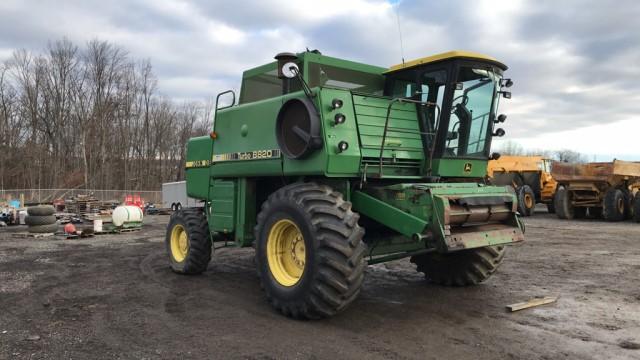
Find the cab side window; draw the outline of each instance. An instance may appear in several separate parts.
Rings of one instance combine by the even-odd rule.
[[[282,80],[277,77],[277,70],[275,69],[259,74],[244,78],[242,82],[242,86],[239,103],[243,104],[275,97],[282,95]]]

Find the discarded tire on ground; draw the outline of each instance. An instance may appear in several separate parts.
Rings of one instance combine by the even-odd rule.
[[[54,224],[37,225],[29,226],[28,228],[28,232],[33,233],[54,233],[56,232],[58,228],[58,224],[56,223],[52,223]]]
[[[35,216],[46,216],[53,215],[55,211],[54,207],[50,205],[39,205],[37,206],[31,206],[27,208],[27,211],[28,215]]]
[[[52,224],[56,223],[56,217],[53,215],[40,216],[36,216],[30,215],[32,216],[27,216],[25,219],[25,223],[30,226],[39,225],[45,225]]]

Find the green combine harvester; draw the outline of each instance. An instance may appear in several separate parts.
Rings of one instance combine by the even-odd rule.
[[[495,126],[507,118],[497,114],[499,98],[510,98],[511,79],[502,78],[507,66],[493,58],[471,52],[453,51],[393,66],[388,69],[325,56],[317,51],[278,54],[275,61],[244,72],[238,104],[232,90],[217,96],[214,128],[210,135],[190,139],[187,149],[186,178],[188,196],[204,201],[205,207],[177,210],[171,217],[165,240],[172,268],[177,273],[196,274],[206,271],[213,249],[224,246],[254,247],[257,271],[268,300],[280,312],[294,318],[327,318],[346,308],[359,295],[366,265],[409,257],[430,282],[451,286],[475,285],[492,276],[504,258],[505,246],[524,240],[524,228],[518,216],[516,198],[506,187],[488,186],[485,180],[487,161],[500,155],[489,155],[492,137],[504,135],[504,130]],[[228,106],[217,105],[222,97],[228,97]]]

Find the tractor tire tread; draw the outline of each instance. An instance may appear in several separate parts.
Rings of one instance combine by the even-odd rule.
[[[200,208],[189,208],[188,209],[178,210],[171,215],[168,227],[165,241],[168,253],[170,258],[172,270],[177,273],[190,275],[199,274],[207,270],[208,265],[211,260],[212,248],[212,244],[205,214]],[[170,240],[170,234],[172,226],[177,221],[182,222],[189,238],[189,250],[183,264],[176,263],[171,259]]]
[[[488,279],[498,268],[502,262],[504,257],[506,248],[502,246],[487,247],[465,250],[448,254],[443,254],[435,253],[413,256],[409,261],[417,265],[417,271],[424,273],[426,279],[433,283],[446,286],[455,286],[459,287],[464,286],[476,285]]]
[[[343,199],[340,193],[327,186],[313,183],[295,183],[276,190],[263,204],[257,218],[257,224],[254,230],[256,241],[260,241],[260,234],[264,225],[277,203],[292,201],[304,209],[311,219],[309,223],[312,235],[316,240],[316,272],[311,279],[310,289],[297,299],[282,300],[273,292],[266,282],[271,281],[267,264],[260,265],[259,254],[256,254],[256,266],[262,289],[265,291],[268,301],[276,310],[289,317],[301,319],[318,319],[332,316],[344,309],[359,295],[364,276],[366,247],[362,241],[365,230],[358,225],[359,215],[351,210],[351,204]]]
[[[29,206],[27,209],[27,214],[33,216],[46,216],[53,215],[55,212],[55,208],[51,205],[40,205],[36,206]]]
[[[57,223],[53,223],[51,224],[33,225],[28,227],[27,229],[29,233],[53,233],[57,232],[58,228],[58,224]]]
[[[33,215],[29,215],[25,217],[25,224],[32,226],[37,225],[45,225],[52,224],[56,223],[57,219],[54,215],[47,215],[41,216]]]

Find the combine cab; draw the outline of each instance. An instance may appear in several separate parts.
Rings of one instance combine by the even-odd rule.
[[[215,126],[210,136],[190,139],[187,150],[186,176],[188,196],[206,201],[204,209],[186,209],[174,212],[167,229],[166,244],[173,271],[190,274],[205,272],[213,249],[223,246],[255,247],[257,271],[269,302],[283,314],[297,318],[319,318],[331,316],[346,308],[359,294],[366,265],[408,257],[429,280],[438,284],[461,286],[478,284],[492,275],[501,263],[507,246],[524,240],[523,228],[517,215],[517,200],[508,188],[484,184],[492,136],[504,136],[504,130],[494,127],[506,118],[496,114],[500,97],[509,98],[511,81],[502,77],[507,67],[495,59],[475,53],[454,51],[409,62],[388,69],[329,57],[315,51],[296,54],[280,53],[274,62],[244,72],[238,105],[232,91],[217,95],[229,97],[231,106],[216,108]]]

